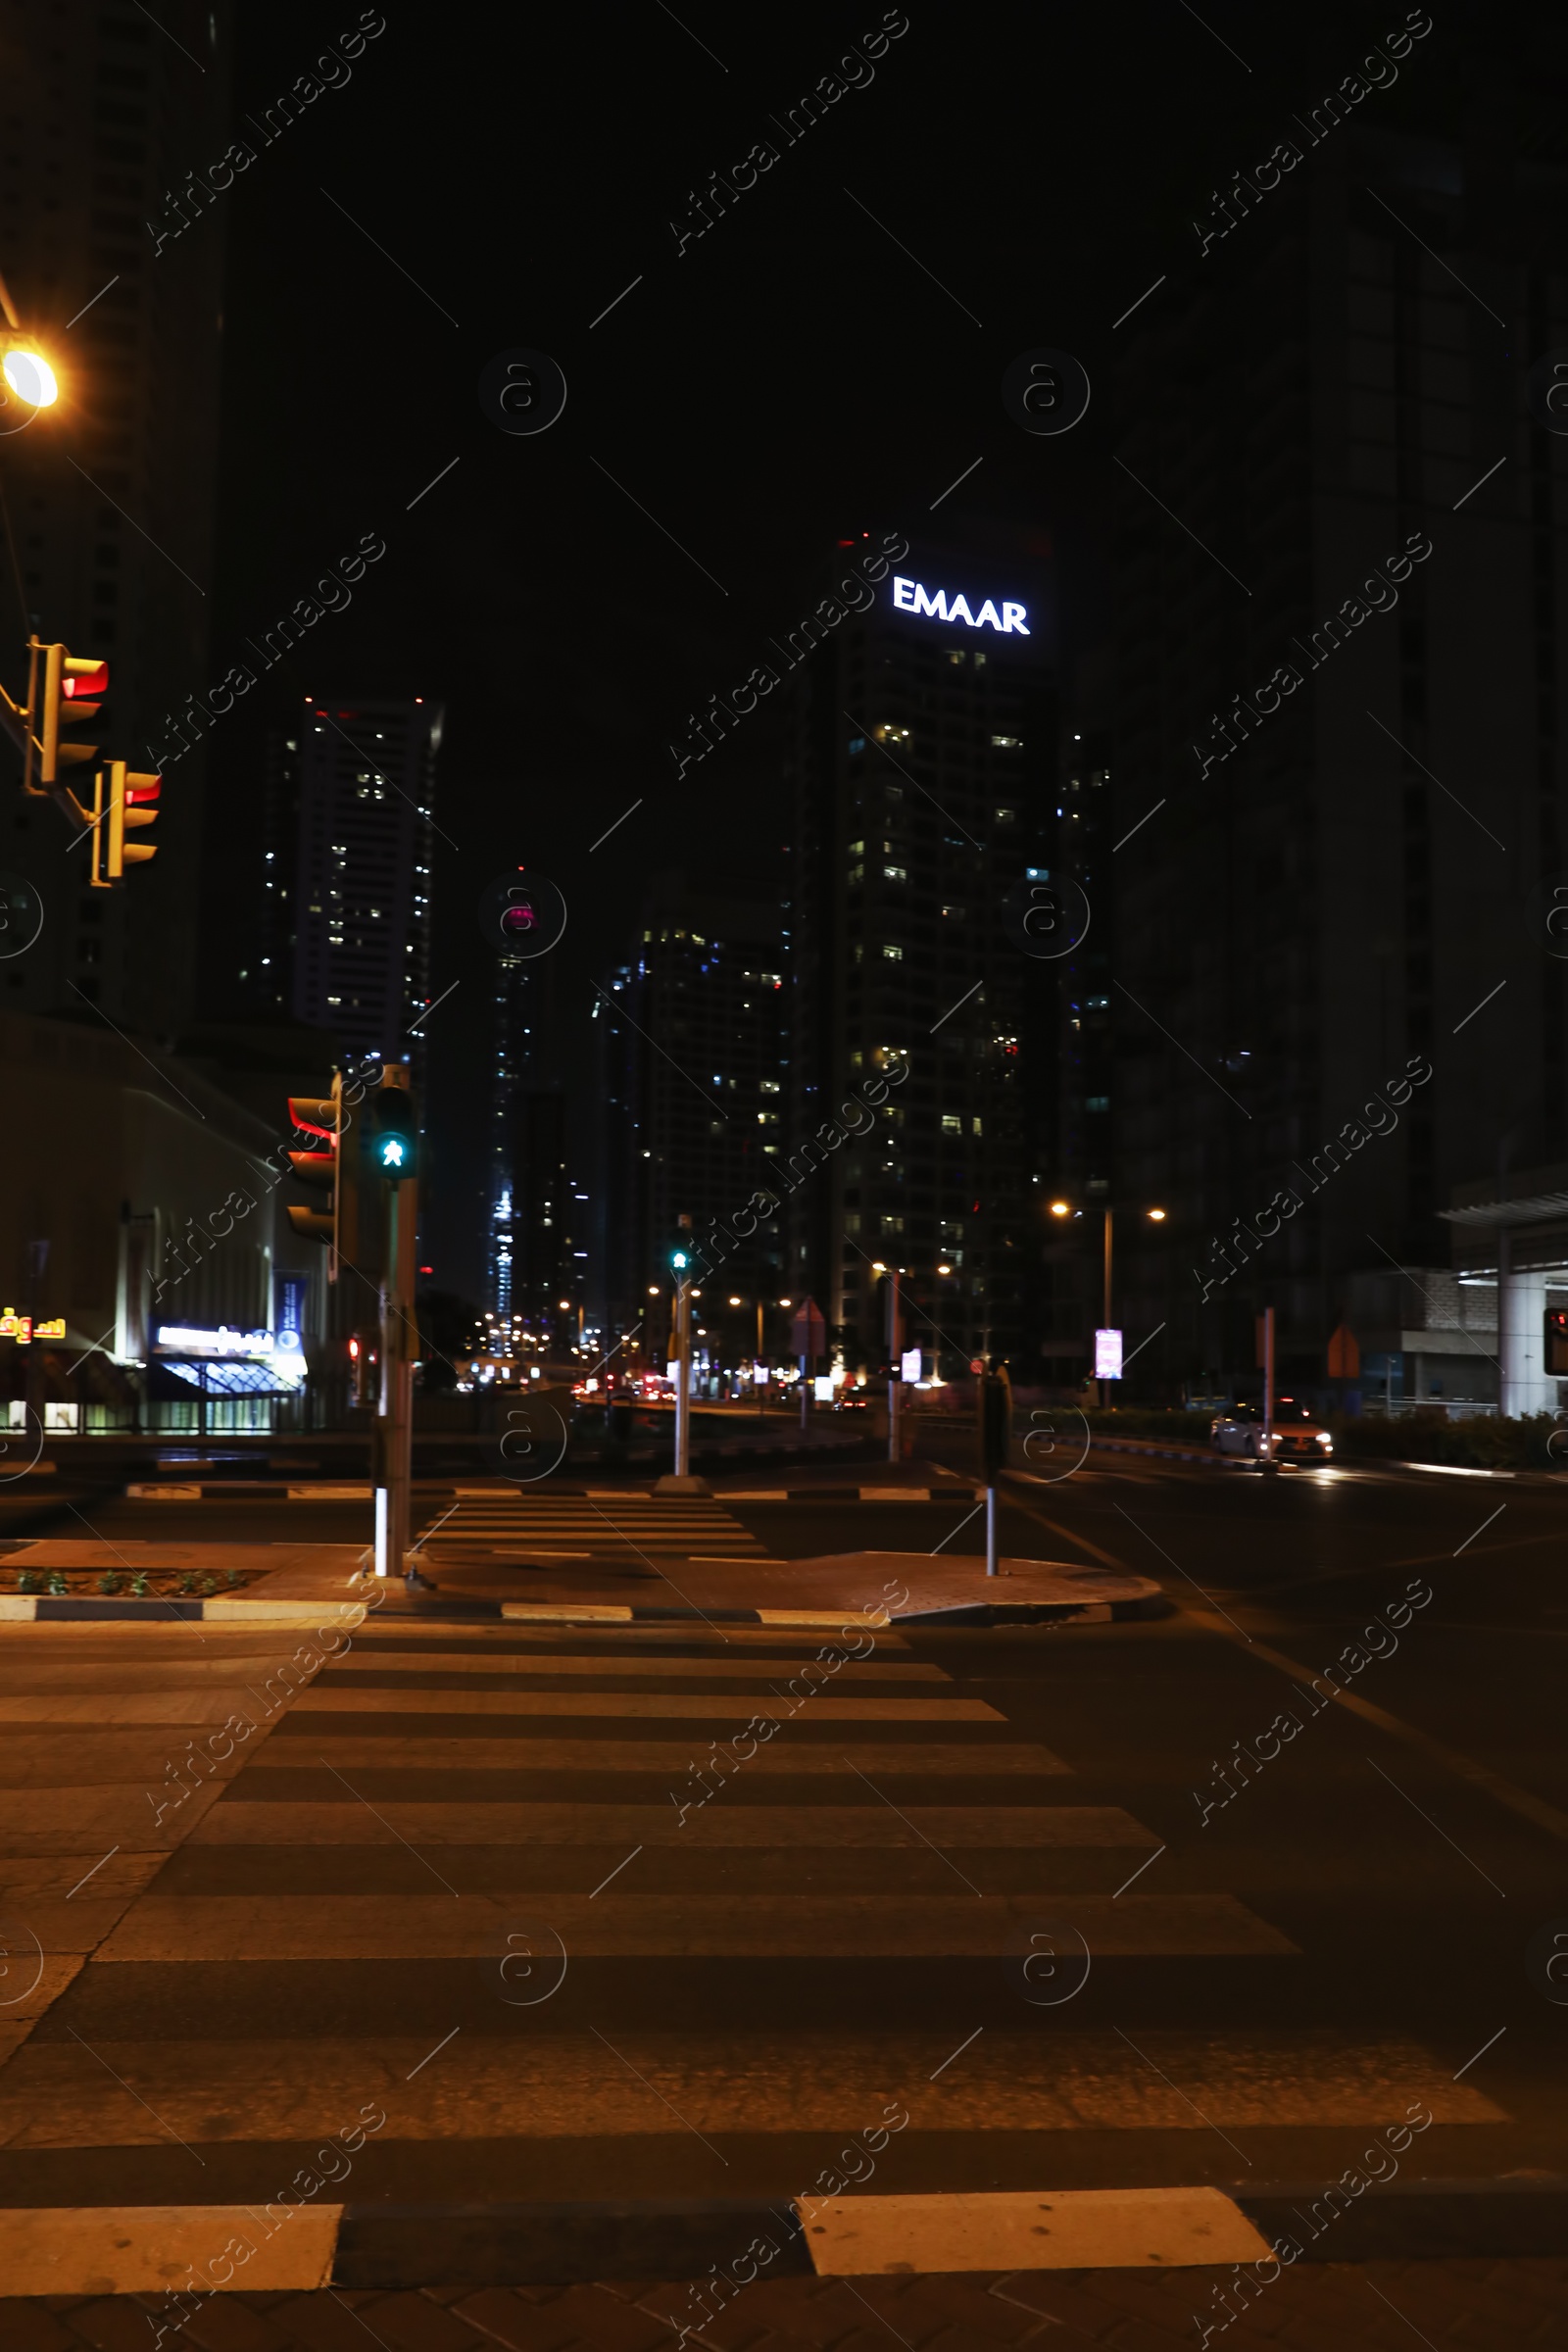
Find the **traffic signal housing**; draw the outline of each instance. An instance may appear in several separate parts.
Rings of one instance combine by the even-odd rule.
[[[1011,1385],[1005,1370],[1001,1368],[980,1374],[977,1396],[980,1471],[985,1486],[994,1486],[1000,1473],[1007,1465],[1012,1407]]]
[[[124,761],[112,761],[108,769],[97,771],[92,808],[91,887],[108,888],[122,881],[126,865],[148,861],[157,855],[156,845],[126,841],[125,832],[149,827],[157,820],[161,781],[159,774],[129,770]]]
[[[679,1216],[676,1239],[670,1252],[669,1263],[678,1285],[688,1282],[696,1262],[692,1222],[689,1213]]]
[[[371,1167],[395,1184],[416,1174],[417,1151],[416,1119],[412,1095],[407,1085],[384,1079],[372,1098],[374,1132],[368,1145]]]
[[[66,738],[61,730],[92,722],[109,691],[109,665],[105,660],[73,656],[63,644],[44,644],[34,638],[29,641],[29,732],[35,740],[38,783],[33,782],[33,745],[28,746],[24,767],[24,788],[37,795],[60,790],[62,770],[96,759],[98,746]]]
[[[290,1151],[288,1156],[297,1180],[305,1185],[329,1191],[329,1205],[320,1210],[290,1204],[287,1214],[296,1233],[324,1243],[329,1249],[328,1280],[336,1281],[340,1256],[355,1250],[353,1155],[345,1141],[352,1119],[343,1098],[343,1079],[340,1071],[334,1074],[331,1098],[289,1098],[289,1117],[295,1130],[318,1139],[326,1149],[307,1152]]]

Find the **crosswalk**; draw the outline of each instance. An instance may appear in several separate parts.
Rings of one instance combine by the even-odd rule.
[[[701,1496],[662,1496],[621,1488],[568,1494],[499,1485],[456,1491],[455,1501],[432,1507],[428,1528],[418,1541],[421,1557],[432,1569],[484,1570],[506,1566],[596,1561],[627,1566],[711,1558],[740,1562],[768,1558],[765,1548],[717,1499]]]
[[[1383,2125],[1423,2099],[1440,2125],[1494,2125],[1500,2110],[1401,2032],[1359,2037],[1291,2019],[1301,1955],[1281,1929],[1229,1891],[1150,1885],[1162,1840],[1130,1811],[1076,1795],[1072,1766],[891,1631],[844,1648],[746,1628],[574,1633],[407,1620],[367,1626],[224,1770],[174,1838],[139,1845],[117,1790],[75,1817],[35,1801],[6,1893],[21,1916],[53,1917],[92,1829],[121,1849],[90,1936],[0,2057],[0,2203],[135,2202],[266,2200],[318,2139],[373,2116],[343,2194],[362,2199],[476,2201],[791,2195],[887,2113],[907,2117],[876,2160],[877,2188],[1215,2180],[1313,2178],[1329,2132]],[[0,1748],[44,1735],[3,1710]],[[249,1655],[194,1706],[257,1675]]]

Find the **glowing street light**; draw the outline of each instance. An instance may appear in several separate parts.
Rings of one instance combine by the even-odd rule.
[[[35,410],[54,406],[59,397],[58,381],[51,367],[29,336],[15,329],[0,334],[0,348],[3,352],[3,374],[8,387],[18,398]]]

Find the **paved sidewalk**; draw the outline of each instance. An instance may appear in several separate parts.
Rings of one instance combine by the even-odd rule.
[[[1519,2352],[1561,2345],[1568,2317],[1568,2260],[1323,2266],[1285,2272],[1227,2327],[1221,2298],[1234,2295],[1234,2271],[1046,2273],[755,2281],[704,2328],[692,2281],[478,2290],[459,2286],[384,2294],[339,2289],[316,2293],[216,2295],[194,2310],[179,2333],[202,2352],[363,2352],[372,2342],[394,2352],[661,2352],[680,2340],[725,2352],[884,2352],[897,2342],[919,2352],[984,2352],[991,2346],[1092,2344],[1115,2352],[1192,2352],[1207,2324],[1212,2345],[1291,2347],[1291,2352],[1409,2352],[1422,2341],[1445,2352]],[[0,2299],[0,2342],[14,2352],[152,2352],[162,2297]]]

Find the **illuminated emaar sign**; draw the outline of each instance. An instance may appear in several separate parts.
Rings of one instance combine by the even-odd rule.
[[[946,590],[928,591],[923,584],[896,574],[893,583],[893,602],[897,610],[973,628],[989,626],[1001,633],[1032,634],[1026,623],[1026,608],[1022,603],[1004,602],[999,612],[997,605],[988,597],[973,613],[964,594],[950,595]]]

